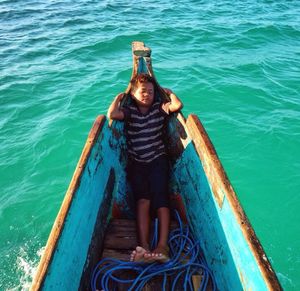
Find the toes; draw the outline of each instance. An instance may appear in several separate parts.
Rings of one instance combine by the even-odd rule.
[[[130,255],[130,261],[134,261],[135,257],[137,253],[134,249]]]
[[[137,246],[136,248],[136,252],[140,255],[145,255],[143,254],[147,253],[146,249],[142,248],[144,247]]]
[[[137,252],[142,252],[144,250],[141,246],[137,246],[136,249]]]
[[[164,262],[168,260],[168,256],[162,252],[161,252],[158,250],[153,250],[155,251],[150,254],[150,255],[153,260],[159,262]]]

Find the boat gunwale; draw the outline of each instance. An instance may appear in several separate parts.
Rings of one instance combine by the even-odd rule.
[[[204,166],[204,170],[208,180],[212,183],[216,183],[222,187],[222,192],[227,199],[238,224],[260,270],[263,278],[269,290],[282,290],[277,277],[264,251],[262,246],[253,229],[243,209],[231,184],[224,169],[213,145],[207,133],[198,117],[191,113],[186,120],[182,113],[178,113],[177,120],[179,116],[183,119],[196,150],[197,154],[203,165],[208,161],[215,172],[215,176],[213,179],[211,174]],[[44,253],[41,259],[30,290],[39,290],[43,283],[55,251],[57,243],[64,227],[64,222],[70,208],[74,194],[79,186],[80,180],[94,144],[103,127],[106,117],[103,115],[99,115],[96,120],[89,134],[66,194],[49,236]],[[138,63],[140,58],[143,58],[147,64],[148,73],[153,76],[156,83],[163,98],[167,98],[164,91],[157,82],[152,69],[150,51],[149,56],[143,56],[133,55],[133,66],[132,77],[137,74]],[[220,207],[222,207],[222,201],[215,195],[216,200]],[[131,86],[130,82],[124,93],[129,93]],[[145,43],[138,42],[134,43],[143,45]],[[112,120],[108,123],[111,127]],[[133,53],[135,48],[133,44]]]
[[[106,115],[98,115],[89,133],[85,144],[68,188],[65,195],[59,211],[57,215],[52,228],[46,244],[45,250],[41,258],[31,286],[30,290],[40,290],[45,279],[47,275],[47,272],[52,260],[60,237],[64,228],[66,218],[72,203],[74,195],[79,187],[81,178],[88,160],[92,151],[92,149],[102,129],[106,119]]]
[[[186,120],[186,124],[197,153],[203,165],[208,162],[215,171],[214,177],[217,181],[213,182],[212,174],[208,171],[207,167],[203,167],[207,177],[213,187],[214,184],[221,185],[224,195],[228,201],[230,206],[243,234],[244,237],[254,257],[261,272],[263,278],[269,290],[283,290],[276,275],[254,230],[245,212],[242,207],[227,175],[225,171],[214,147],[204,127],[198,117],[191,113]],[[213,193],[221,209],[222,207],[219,199],[213,191]]]

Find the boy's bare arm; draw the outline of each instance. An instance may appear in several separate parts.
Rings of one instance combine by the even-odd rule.
[[[124,113],[120,108],[120,103],[125,94],[123,93],[121,93],[117,95],[111,104],[109,108],[107,113],[107,117],[110,119],[119,120],[123,120],[124,118]]]
[[[164,90],[169,96],[170,97],[169,110],[170,113],[178,111],[178,110],[182,109],[183,105],[179,98],[173,93],[170,89],[164,88]]]

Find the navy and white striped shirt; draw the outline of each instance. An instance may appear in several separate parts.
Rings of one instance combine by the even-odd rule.
[[[161,102],[154,102],[149,110],[146,114],[142,114],[139,110],[135,104],[130,105],[123,108],[123,111],[125,116],[127,140],[128,152],[133,159],[139,162],[143,162],[148,163],[152,161],[158,157],[166,153],[165,145],[163,139],[165,122],[168,115],[161,107],[163,106]]]

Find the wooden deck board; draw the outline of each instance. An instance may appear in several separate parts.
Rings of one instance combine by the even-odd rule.
[[[127,261],[129,260],[130,254],[137,245],[135,221],[126,219],[113,219],[110,223],[107,229],[104,242],[104,249],[102,254],[102,258],[112,258]],[[144,291],[155,290],[161,290],[162,282],[163,278],[160,276],[156,277],[149,282],[147,284],[143,289]],[[132,277],[132,273],[128,272],[122,274],[122,278],[128,278]],[[174,229],[179,226],[174,220],[171,223],[170,230]],[[117,290],[127,290],[128,285],[119,285]],[[167,284],[167,291],[169,286],[168,279]],[[182,286],[177,289],[182,291]],[[211,286],[206,290],[212,290]]]

